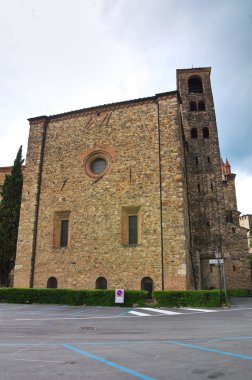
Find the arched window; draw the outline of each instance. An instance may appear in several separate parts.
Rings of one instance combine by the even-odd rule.
[[[148,292],[147,298],[151,299],[152,298],[153,284],[153,280],[149,277],[144,277],[141,281],[141,290],[144,290]]]
[[[197,128],[192,128],[191,131],[191,138],[197,138],[198,137]]]
[[[203,89],[202,82],[201,78],[197,76],[193,76],[189,78],[188,83],[188,87],[189,93],[203,93]]]
[[[205,102],[203,101],[199,101],[198,106],[198,111],[205,111]]]
[[[50,277],[47,282],[47,288],[57,288],[57,279],[54,277]]]
[[[190,111],[197,111],[197,106],[195,101],[191,101],[190,104]]]
[[[208,127],[204,127],[203,130],[203,138],[209,138],[209,128]]]
[[[100,277],[96,279],[96,289],[107,289],[107,282],[106,278],[102,277]]]

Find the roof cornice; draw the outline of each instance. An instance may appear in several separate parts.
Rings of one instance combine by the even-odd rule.
[[[159,99],[163,97],[173,96],[177,96],[180,102],[181,102],[180,96],[177,90],[173,91],[160,93],[150,97],[141,98],[130,100],[112,103],[91,107],[66,112],[49,116],[44,116],[46,115],[30,118],[28,120],[31,124],[35,124],[43,122],[48,122],[55,119],[64,118],[68,117],[82,115],[80,114],[91,113],[111,109],[116,108],[127,107],[132,106],[136,104],[148,102],[155,102]]]

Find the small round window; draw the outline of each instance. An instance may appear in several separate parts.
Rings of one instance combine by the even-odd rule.
[[[109,169],[110,169],[111,163],[111,159],[109,155],[103,151],[95,151],[88,156],[84,162],[84,164],[85,170],[88,175],[89,176],[93,178],[97,178],[101,177],[106,174]]]
[[[97,158],[93,160],[90,165],[91,172],[94,174],[100,174],[104,172],[107,166],[107,161],[105,159],[101,158]]]

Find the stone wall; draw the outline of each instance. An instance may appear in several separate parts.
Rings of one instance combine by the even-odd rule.
[[[189,268],[188,254],[189,250],[188,243],[188,214],[187,201],[186,182],[184,162],[183,137],[180,122],[180,116],[178,111],[180,106],[178,97],[170,96],[159,100],[159,117],[161,145],[161,177],[162,201],[163,246],[165,289],[172,289],[176,290],[188,288],[190,282],[189,275],[190,275]]]
[[[48,278],[56,277],[60,288],[94,288],[97,277],[106,277],[109,288],[121,287],[135,289],[140,289],[142,278],[149,277],[154,281],[154,289],[161,289],[163,281],[165,288],[183,289],[187,287],[187,257],[185,216],[186,212],[184,208],[185,182],[182,169],[181,135],[179,123],[179,100],[176,92],[151,98],[145,100],[107,106],[74,113],[58,115],[48,118],[38,118],[30,120],[31,126],[24,186],[15,280],[15,286],[28,286],[31,276],[35,287],[46,287]],[[139,240],[136,246],[125,245],[122,238],[123,224],[123,213],[125,209],[139,211]],[[53,243],[58,232],[55,228],[55,214],[69,213],[69,247],[61,248]],[[88,168],[89,157],[97,152],[108,157],[108,169],[105,175],[99,178],[93,178],[90,174]],[[161,234],[161,216],[160,201],[162,205],[163,225],[163,234]],[[162,255],[164,277],[162,282]],[[163,189],[160,193],[160,180]],[[161,242],[163,236],[163,248]]]
[[[39,210],[41,174],[43,159],[43,148],[45,137],[47,122],[46,116],[32,120],[31,125],[28,143],[28,147],[26,159],[26,168],[23,179],[22,201],[21,206],[16,259],[14,279],[14,287],[33,287],[33,274],[35,262],[35,255],[37,247],[37,241],[36,236],[38,235],[37,228],[37,218]]]
[[[49,278],[55,278],[59,288],[95,288],[97,278],[106,278],[108,288],[121,288],[140,289],[143,278],[153,282],[153,289],[188,289],[215,288],[219,286],[217,268],[209,265],[209,260],[219,253],[226,263],[228,287],[250,287],[251,283],[246,246],[245,230],[227,219],[227,211],[235,207],[234,181],[230,188],[228,202],[225,201],[221,169],[221,162],[209,68],[177,70],[177,91],[163,93],[152,97],[85,109],[48,117],[44,116],[30,119],[30,132],[27,156],[27,168],[25,172],[15,273],[15,287],[46,287]],[[137,241],[129,245],[129,218],[134,216],[137,226]],[[202,91],[188,91],[188,79],[194,75],[202,81]],[[95,172],[92,166],[96,161],[105,166],[99,173]],[[63,245],[61,239],[63,224],[68,232]],[[232,209],[232,216],[237,222],[239,213]]]
[[[230,287],[235,287],[238,283],[245,287],[250,287],[251,283],[247,253],[244,249],[244,232],[238,226],[238,213],[236,209],[236,202],[234,182],[235,175],[229,174],[225,182],[226,187],[223,187],[222,172],[222,161],[220,156],[218,136],[210,78],[210,68],[199,68],[201,69],[177,70],[177,84],[182,100],[182,115],[186,147],[186,160],[191,238],[191,243],[193,267],[197,288],[213,288],[219,286],[217,269],[209,265],[209,259],[215,258],[216,254],[220,254],[225,261],[228,269],[228,283]],[[189,84],[192,77],[202,82],[202,88],[190,91]],[[232,227],[227,219],[227,211],[232,211]],[[234,267],[238,268],[234,274],[229,271]],[[200,106],[204,101],[204,107]],[[234,238],[234,229],[236,232]]]

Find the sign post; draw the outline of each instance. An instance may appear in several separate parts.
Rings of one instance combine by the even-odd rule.
[[[124,303],[124,289],[115,289],[115,303]]]
[[[224,301],[226,304],[227,302],[227,291],[226,286],[225,269],[224,264],[225,266],[225,262],[223,258],[221,258],[221,255],[218,249],[218,247],[215,253],[215,255],[216,259],[209,259],[209,264],[212,265],[218,265],[219,273],[220,291],[221,304]],[[223,301],[223,296],[222,292],[224,289],[224,299]],[[223,281],[223,289],[222,286],[222,279]]]

